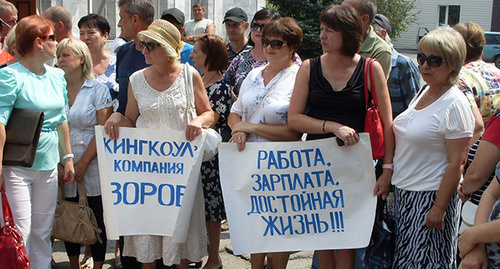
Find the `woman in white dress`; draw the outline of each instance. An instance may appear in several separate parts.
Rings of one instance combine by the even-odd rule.
[[[176,27],[162,19],[153,22],[146,31],[141,31],[138,36],[146,62],[151,66],[136,72],[130,77],[129,96],[125,115],[114,112],[105,125],[105,130],[112,140],[118,138],[118,130],[120,126],[143,128],[179,130],[186,131],[186,139],[191,141],[201,134],[201,128],[208,128],[214,120],[214,114],[210,107],[209,100],[200,75],[194,68],[188,65],[184,65],[179,62],[179,52],[180,34]],[[143,263],[143,268],[155,268],[157,259],[163,258],[164,265],[171,265],[176,264],[176,268],[188,268],[189,261],[198,262],[206,255],[206,234],[204,212],[203,195],[199,184],[197,191],[186,242],[181,244],[172,242],[171,237],[165,236],[141,235],[124,237],[124,248],[123,255],[136,257],[139,262]],[[197,117],[188,120],[186,114],[187,101],[186,97],[187,91],[193,91],[194,95]],[[185,83],[185,76],[188,72],[193,74],[193,90]]]

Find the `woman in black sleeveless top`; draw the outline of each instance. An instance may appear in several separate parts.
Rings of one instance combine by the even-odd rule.
[[[344,142],[347,147],[359,141],[359,132],[363,132],[366,111],[364,95],[364,66],[365,58],[357,54],[362,42],[362,28],[360,16],[349,6],[343,5],[326,8],[320,16],[321,28],[320,38],[324,54],[320,57],[305,61],[298,72],[289,110],[289,124],[291,128],[303,133],[307,133],[307,139],[311,140],[336,136]],[[394,149],[394,137],[392,131],[392,112],[389,94],[383,70],[379,62],[374,62],[373,74],[380,115],[384,129],[386,154],[384,158],[384,164],[392,164]],[[318,262],[321,269],[326,268],[354,268],[355,250],[346,249],[342,250],[325,250],[317,251]],[[384,169],[383,173],[376,184],[373,194],[387,197],[392,173],[392,169]]]

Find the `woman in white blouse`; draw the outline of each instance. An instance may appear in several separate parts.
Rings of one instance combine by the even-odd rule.
[[[289,104],[299,66],[294,63],[295,54],[301,43],[303,35],[302,31],[293,18],[286,17],[270,21],[265,26],[262,33],[262,44],[265,55],[269,63],[264,66],[253,69],[242,83],[237,101],[233,105],[228,119],[228,123],[232,130],[233,142],[237,143],[239,151],[245,150],[245,142],[290,141],[298,140],[301,134],[290,129],[287,124],[287,118]],[[273,254],[272,264],[274,269],[286,268],[289,252]],[[252,269],[263,268],[265,253],[251,254]]]
[[[78,202],[77,191],[79,183],[83,180],[87,195],[88,202],[96,217],[101,232],[102,243],[97,243],[91,246],[94,268],[102,268],[106,252],[106,239],[104,223],[98,166],[96,158],[97,154],[95,140],[94,126],[103,125],[112,112],[112,105],[109,90],[105,85],[93,79],[92,69],[92,59],[87,45],[78,39],[64,39],[59,43],[56,53],[59,67],[64,70],[67,83],[68,97],[69,101],[66,109],[69,125],[70,141],[72,150],[75,155],[74,159],[75,167],[75,182],[65,186],[66,200]],[[66,249],[70,262],[71,268],[80,268],[79,260],[80,248],[79,244],[65,242]],[[58,168],[63,169],[61,163]]]
[[[408,109],[395,118],[393,126],[396,142],[392,182],[395,186],[397,232],[394,264],[394,268],[417,268],[423,265],[427,268],[456,268],[457,240],[458,236],[459,200],[456,190],[461,177],[470,140],[473,134],[474,119],[465,95],[457,88],[458,76],[465,59],[466,51],[465,42],[459,33],[448,27],[441,27],[429,33],[420,41],[417,59],[422,77],[427,84],[410,103]]]

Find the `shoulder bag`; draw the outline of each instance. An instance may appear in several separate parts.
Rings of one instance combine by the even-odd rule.
[[[52,237],[68,242],[89,245],[93,245],[98,241],[102,243],[100,235],[102,231],[98,226],[95,216],[91,208],[88,206],[85,187],[82,180],[79,184],[79,202],[77,203],[65,200],[64,188],[64,184],[59,184],[59,188],[56,208],[53,228]]]
[[[44,119],[44,113],[40,111],[14,108],[6,126],[6,139],[3,152],[3,165],[16,166],[31,167],[33,164]]]
[[[370,134],[370,140],[372,151],[372,156],[374,160],[383,158],[385,154],[384,133],[382,124],[379,113],[377,102],[375,86],[373,75],[373,62],[377,60],[370,58],[365,58],[364,75],[364,82],[365,100],[366,110],[364,131]],[[368,78],[370,82],[370,89],[369,91],[368,84]],[[371,96],[373,98],[368,98]]]
[[[14,221],[11,209],[4,189],[1,190],[3,216],[5,225],[0,229],[0,267],[4,268],[21,269],[27,269],[31,268],[30,264],[30,260],[28,256],[25,251],[23,243],[23,238],[21,234],[16,230]]]

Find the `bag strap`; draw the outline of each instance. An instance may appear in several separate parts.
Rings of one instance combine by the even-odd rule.
[[[369,96],[371,92],[371,94],[374,107],[378,107],[377,102],[376,92],[373,74],[373,62],[377,61],[376,60],[376,59],[371,58],[367,58],[365,59],[364,72],[364,78],[365,100],[365,104],[368,109],[369,103]],[[368,79],[370,82],[370,87],[368,87]]]
[[[5,190],[3,187],[1,191],[2,199],[2,208],[4,220],[5,227],[14,227],[15,225],[11,208],[6,195]]]
[[[86,194],[86,188],[85,190],[84,180],[82,179],[78,186],[79,201],[78,203],[80,207],[83,207],[88,205],[88,202]],[[65,198],[65,188],[64,184],[58,184],[58,194],[57,203],[61,203]]]
[[[189,65],[190,64],[185,63],[184,65],[185,73],[185,86],[187,103],[186,106],[186,113],[187,123],[189,123],[192,119],[193,118],[189,119],[190,116],[195,118],[196,112],[194,98],[193,77],[193,73]]]

